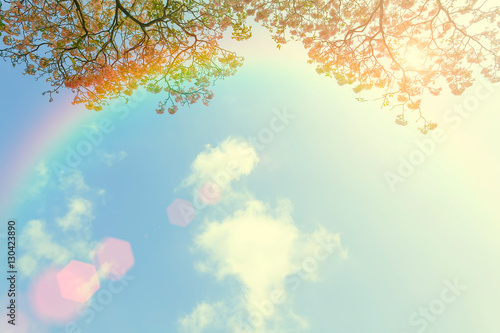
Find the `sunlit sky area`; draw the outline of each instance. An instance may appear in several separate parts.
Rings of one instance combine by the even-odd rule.
[[[291,43],[279,49],[264,30],[254,28],[254,37],[245,42],[225,41],[227,46],[246,58],[237,75],[215,83],[213,102],[207,107],[200,103],[181,108],[175,115],[154,113],[160,96],[136,91],[128,104],[114,104],[97,113],[71,104],[72,92],[64,91],[49,104],[44,82],[22,75],[20,69],[1,62],[1,74],[0,215],[4,245],[7,220],[17,220],[18,322],[14,331],[2,317],[0,332],[124,332],[216,332],[411,333],[415,332],[496,333],[500,331],[498,318],[500,237],[498,199],[500,195],[500,132],[493,127],[499,122],[500,86],[479,81],[462,95],[427,96],[422,106],[439,128],[423,136],[411,120],[405,128],[394,123],[396,113],[380,107],[379,101],[357,102],[357,95],[347,86],[339,87],[334,80],[317,74],[300,43]],[[56,275],[72,261],[96,266],[99,288],[83,303],[60,298]],[[110,279],[94,255],[110,237],[130,245],[131,252],[117,251],[132,265],[118,281]],[[216,199],[205,204],[200,197],[200,188],[217,184]],[[5,309],[7,284],[2,278],[0,302]],[[4,268],[6,252],[3,244],[0,259]],[[190,223],[184,227],[172,223],[176,219]],[[167,208],[177,212],[169,217]]]

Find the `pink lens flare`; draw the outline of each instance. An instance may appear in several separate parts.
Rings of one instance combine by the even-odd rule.
[[[100,287],[100,285],[96,270],[94,266],[80,261],[73,260],[58,273],[57,278],[62,297],[66,299],[81,303],[87,302]]]
[[[95,250],[95,260],[99,266],[99,270],[105,273],[106,278],[116,281],[120,280],[133,266],[135,262],[134,257],[130,243],[124,240],[109,237],[102,240]]]
[[[167,213],[171,224],[176,225],[181,227],[185,227],[191,223],[196,216],[194,209],[194,207],[192,203],[186,200],[180,199],[175,199],[167,208]]]
[[[213,205],[217,204],[220,200],[222,195],[222,190],[220,186],[214,183],[208,182],[201,186],[199,190],[199,196],[202,202],[209,205]]]
[[[38,276],[34,281],[31,287],[29,295],[30,301],[34,314],[43,321],[58,324],[64,324],[76,318],[83,304],[81,303],[66,299],[62,297],[57,278],[60,269],[54,268],[49,268]]]

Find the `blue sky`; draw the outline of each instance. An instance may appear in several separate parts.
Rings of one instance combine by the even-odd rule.
[[[498,121],[498,86],[475,85],[458,98],[445,94],[425,101],[424,106],[439,124],[439,132],[423,136],[414,127],[394,125],[395,114],[371,102],[359,103],[348,87],[338,87],[334,81],[316,74],[300,45],[286,45],[280,50],[258,30],[254,39],[241,44],[227,43],[246,58],[244,65],[235,76],[216,83],[214,100],[209,107],[198,105],[182,109],[174,116],[155,114],[156,96],[135,94],[129,107],[105,109],[98,114],[70,104],[71,93],[65,92],[50,103],[40,94],[44,86],[2,62],[2,96],[1,131],[2,183],[6,180],[8,165],[16,165],[20,142],[47,119],[53,119],[60,111],[90,113],[71,125],[71,132],[49,146],[9,196],[15,195],[1,219],[16,218],[19,231],[18,258],[33,258],[20,263],[20,308],[30,326],[27,332],[66,332],[65,324],[56,325],[37,313],[29,302],[34,283],[47,267],[63,268],[71,259],[91,263],[89,251],[107,236],[131,242],[135,263],[128,273],[128,284],[90,319],[88,310],[101,305],[96,294],[85,306],[86,314],[70,321],[82,332],[236,332],[246,322],[249,332],[492,332],[498,332],[498,269],[499,175],[498,132],[491,126]],[[195,210],[196,218],[185,228],[170,224],[166,209],[175,199],[196,200],[198,188],[236,159],[237,167],[217,204]],[[82,160],[60,174],[54,165],[66,163],[67,148],[76,149],[86,138],[85,133],[103,132],[103,119],[112,127]],[[257,310],[255,304],[271,304],[275,290],[282,290],[283,304],[272,304],[272,313]],[[100,276],[101,290],[108,288],[108,280]],[[471,111],[456,113],[457,106]],[[62,220],[71,225],[65,231]],[[43,225],[43,232],[33,226]]]

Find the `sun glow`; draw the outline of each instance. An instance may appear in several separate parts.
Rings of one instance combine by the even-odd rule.
[[[398,57],[405,68],[405,69],[410,70],[420,71],[426,69],[427,57],[425,50],[420,49],[414,46],[406,46],[398,52]]]

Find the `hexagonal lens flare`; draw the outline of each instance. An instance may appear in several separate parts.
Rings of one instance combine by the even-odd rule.
[[[167,213],[171,224],[179,226],[184,227],[190,224],[195,217],[194,207],[192,203],[188,201],[181,199],[175,199],[167,208]]]
[[[210,183],[206,183],[200,187],[199,192],[199,196],[202,202],[209,205],[213,205],[217,204],[220,200],[222,195],[222,190],[218,184],[212,183],[208,182]]]
[[[58,284],[62,297],[66,299],[81,303],[84,303],[89,300],[92,296],[100,287],[100,285],[96,270],[93,265],[78,261],[72,260],[69,264],[64,267],[57,275]]]
[[[50,268],[42,273],[35,279],[30,291],[30,303],[36,316],[46,322],[51,322],[59,324],[63,324],[77,317],[79,311],[84,304],[63,298],[60,290],[57,277],[60,270],[55,268]]]
[[[121,279],[133,266],[135,261],[131,246],[129,242],[119,239],[110,237],[105,239],[95,248],[95,259],[99,266],[99,271],[103,273],[106,278],[117,281]]]

